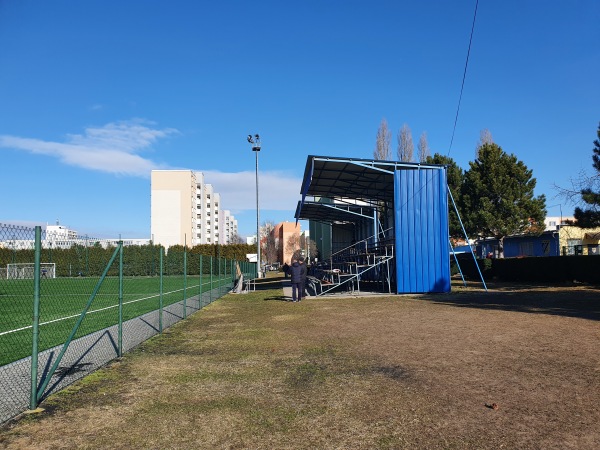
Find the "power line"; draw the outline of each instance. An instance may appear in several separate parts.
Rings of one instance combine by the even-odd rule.
[[[476,19],[478,4],[478,0],[476,2],[473,20],[468,49],[464,70],[461,87],[457,109],[455,119],[451,140],[447,156],[449,156],[452,146],[455,134],[456,127],[459,114],[461,101],[465,82],[468,64],[471,47],[473,36]]]

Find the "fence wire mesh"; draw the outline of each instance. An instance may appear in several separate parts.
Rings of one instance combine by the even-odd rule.
[[[88,374],[229,292],[239,274],[235,268],[241,266],[243,276],[252,278],[255,267],[244,262],[240,263],[222,258],[193,254],[186,247],[172,247],[167,253],[160,245],[124,246],[118,241],[84,238],[71,239],[42,232],[36,249],[35,228],[0,225],[0,424],[36,405],[46,397]],[[35,250],[39,251],[38,266],[36,266]],[[33,311],[39,311],[38,319]]]

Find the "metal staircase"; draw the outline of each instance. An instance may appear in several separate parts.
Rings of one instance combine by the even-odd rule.
[[[328,262],[314,268],[313,275],[308,277],[308,284],[313,286],[316,296],[343,289],[353,293],[361,293],[361,283],[368,283],[372,286],[377,285],[379,291],[391,293],[391,283],[390,262],[394,257],[394,245],[392,240],[376,240],[372,238],[365,239],[334,253]]]

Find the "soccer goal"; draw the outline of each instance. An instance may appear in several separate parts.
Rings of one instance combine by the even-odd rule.
[[[34,263],[8,263],[6,269],[6,279],[33,279],[35,266]],[[40,278],[56,278],[56,272],[55,263],[40,263]]]

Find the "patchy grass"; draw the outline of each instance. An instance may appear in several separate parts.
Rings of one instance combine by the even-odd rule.
[[[242,295],[227,295],[114,363],[44,401],[46,412],[13,422],[0,431],[0,444],[6,449],[29,448],[361,448],[386,449],[409,448],[565,448],[592,449],[600,447],[600,358],[596,347],[600,339],[600,290],[588,287],[495,286],[487,295],[479,288],[456,288],[451,295],[359,298],[309,299],[299,304],[281,302],[281,289],[266,289]]]

